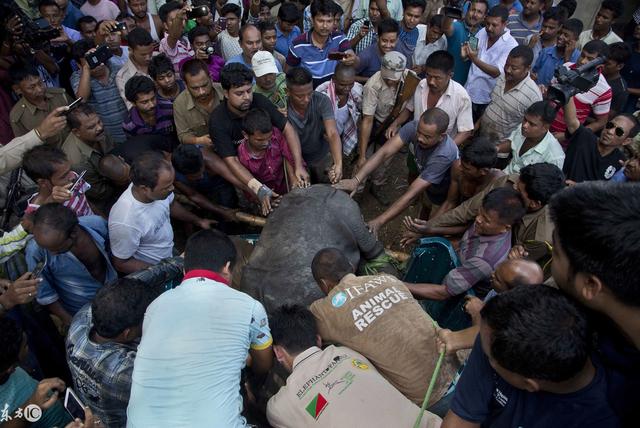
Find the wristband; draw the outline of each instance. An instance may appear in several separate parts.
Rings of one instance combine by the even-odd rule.
[[[34,131],[36,135],[38,138],[39,139],[43,142],[44,142],[44,140],[40,132],[37,128],[34,128]]]
[[[262,185],[258,191],[257,194],[258,199],[261,201],[266,198],[270,198],[273,193],[271,189],[264,185]]]
[[[358,175],[354,175],[353,178],[358,184],[359,185],[361,184],[361,180],[356,176]]]
[[[248,183],[247,185],[251,191],[252,190],[256,196],[263,185],[263,184],[256,179],[254,178],[252,178]]]

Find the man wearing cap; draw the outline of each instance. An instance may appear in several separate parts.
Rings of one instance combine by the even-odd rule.
[[[255,54],[262,49],[262,43],[261,34],[257,27],[251,24],[247,24],[240,29],[239,38],[240,45],[242,49],[242,53],[234,56],[227,60],[227,64],[232,63],[241,63],[250,69],[252,69],[252,59]],[[276,62],[277,71],[282,72],[281,66]]]
[[[369,222],[368,226],[376,236],[380,227],[400,214],[411,205],[414,199],[424,192],[433,203],[433,199],[447,194],[450,181],[450,171],[452,163],[458,158],[458,149],[454,142],[447,134],[449,116],[444,110],[435,107],[425,111],[418,120],[407,123],[372,156],[354,175],[352,179],[342,180],[334,187],[354,193],[358,186],[380,165],[389,160],[406,145],[409,151],[415,158],[419,175],[410,185],[403,195],[384,212]]]
[[[286,79],[284,73],[281,73],[277,66],[277,62],[272,54],[266,51],[258,51],[253,56],[251,60],[253,72],[255,76],[253,88],[254,93],[258,93],[266,97],[281,113],[286,115],[287,107]]]
[[[393,51],[385,54],[382,61],[381,69],[369,78],[363,89],[362,114],[362,121],[359,128],[358,143],[358,160],[356,166],[356,172],[367,162],[367,157],[372,155],[374,150],[374,143],[369,148],[369,143],[378,132],[381,126],[387,119],[391,113],[398,97],[401,84],[405,77],[406,57],[398,52]],[[378,189],[385,183],[385,171],[389,163],[385,163],[376,169],[372,177],[373,184],[371,188],[372,195],[384,204],[385,203]]]

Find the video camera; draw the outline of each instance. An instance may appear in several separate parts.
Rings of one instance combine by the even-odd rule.
[[[599,70],[596,68],[607,60],[603,57],[599,57],[581,66],[574,69],[570,69],[562,65],[557,68],[554,73],[556,83],[552,84],[548,89],[546,99],[556,105],[556,109],[564,106],[571,97],[579,93],[583,93],[588,91],[596,85],[599,79]]]
[[[52,27],[45,18],[31,19],[14,1],[8,0],[2,0],[1,5],[6,12],[17,15],[23,25],[21,37],[32,49],[37,50],[41,49],[53,39],[60,35],[60,31]]]

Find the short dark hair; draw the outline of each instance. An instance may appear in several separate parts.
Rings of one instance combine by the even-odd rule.
[[[98,24],[96,18],[90,15],[86,15],[79,18],[76,23],[77,28],[80,30],[81,23],[82,24],[89,24],[94,23]]]
[[[553,7],[543,13],[543,20],[546,21],[552,20],[558,22],[560,26],[564,25],[564,24],[568,17],[566,9],[558,7]]]
[[[612,60],[618,64],[624,64],[628,61],[631,56],[631,50],[628,44],[623,42],[619,42],[608,45],[608,59]]]
[[[312,18],[313,18],[319,15],[327,15],[332,16],[335,14],[333,6],[334,2],[331,0],[313,0],[310,5],[310,11]]]
[[[86,53],[92,48],[96,47],[95,41],[90,39],[81,39],[72,44],[71,50],[71,54],[72,58],[78,62],[80,59],[84,58]]]
[[[182,6],[179,2],[175,1],[169,1],[160,7],[158,11],[158,15],[162,22],[166,23],[169,14],[175,10],[178,10],[182,8]]]
[[[444,73],[449,73],[453,71],[455,63],[454,57],[446,50],[440,50],[432,53],[427,59],[425,64],[425,68],[430,68],[438,70]]]
[[[140,46],[148,46],[153,45],[154,41],[149,32],[143,28],[139,27],[136,27],[128,33],[127,37],[127,41],[130,48],[133,49]]]
[[[638,215],[640,211],[640,183],[617,183],[601,181],[591,181],[572,186],[555,195],[550,202],[550,213],[555,226],[555,232],[561,246],[569,261],[571,272],[575,274],[582,272],[597,276],[621,303],[640,308],[640,264],[637,257],[640,252],[640,223]]]
[[[601,5],[600,9],[606,9],[612,11],[614,15],[614,19],[619,17],[620,16],[621,16],[624,11],[624,5],[622,1],[618,0],[604,0]]]
[[[585,315],[576,303],[556,289],[544,285],[534,286],[522,285],[500,294],[489,300],[481,311],[482,320],[491,330],[491,342],[489,346],[492,358],[503,368],[528,378],[556,382],[561,382],[571,379],[583,369],[591,352],[591,331]]]
[[[519,221],[526,213],[526,209],[524,201],[519,192],[512,188],[506,187],[499,187],[492,190],[483,197],[482,206],[485,211],[492,211],[496,212],[500,221],[507,225],[512,225]]]
[[[529,106],[525,112],[527,114],[540,117],[545,124],[551,124],[554,120],[556,116],[557,111],[554,107],[550,102],[546,100],[542,100],[534,103],[530,106]]]
[[[424,13],[426,6],[426,1],[424,0],[405,0],[403,3],[403,9],[405,10],[408,8],[412,7],[416,7],[421,8]]]
[[[226,3],[222,8],[220,14],[220,16],[225,17],[228,13],[232,13],[237,16],[235,17],[241,18],[242,10],[237,4],[231,3]]]
[[[55,6],[59,11],[60,9],[59,5],[54,1],[56,0],[39,0],[38,3],[38,9],[42,7],[49,6]]]
[[[561,0],[556,7],[561,8],[565,10],[567,14],[567,17],[570,17],[574,14],[577,7],[577,0]]]
[[[338,75],[343,76],[349,76],[355,78],[355,77],[357,73],[355,68],[351,65],[347,65],[339,61],[336,65],[334,72],[333,77],[337,77]]]
[[[475,3],[480,3],[485,4],[487,12],[489,8],[489,5],[488,0],[471,0],[470,4]]]
[[[161,53],[152,57],[148,67],[148,72],[151,78],[155,80],[158,76],[167,72],[175,73],[174,70],[173,64],[169,58],[163,53]]]
[[[276,31],[276,29],[275,22],[271,20],[265,20],[263,21],[259,21],[256,25],[259,30],[261,32],[261,36],[265,31]]]
[[[75,109],[71,110],[67,115],[67,124],[70,129],[77,129],[82,126],[82,121],[80,116],[89,116],[93,114],[97,114],[94,108],[90,104],[82,102],[77,105]]]
[[[582,48],[583,51],[593,54],[594,52],[598,57],[602,57],[607,58],[609,49],[607,43],[601,40],[591,40],[585,44]]]
[[[278,11],[277,17],[282,21],[290,23],[296,23],[300,18],[300,11],[295,3],[287,1],[287,2],[282,3]]]
[[[210,229],[199,231],[189,237],[185,246],[184,266],[185,272],[197,269],[203,269],[218,272],[229,262],[232,269],[235,264],[237,255],[236,249],[230,238],[222,232],[217,230]]]
[[[18,84],[29,77],[35,77],[40,78],[40,75],[34,63],[30,62],[17,61],[9,67],[9,76],[13,84]]]
[[[338,4],[332,1],[331,3],[332,13],[334,16],[337,15],[343,15],[344,13],[344,9]]]
[[[137,98],[138,94],[146,94],[152,92],[156,90],[154,81],[150,77],[142,75],[136,75],[127,80],[125,87],[125,95],[126,99],[132,103],[135,103]]]
[[[344,276],[350,273],[353,273],[354,269],[349,260],[341,250],[331,247],[330,247],[319,250],[315,255],[311,264],[311,269],[314,279],[318,282],[322,279],[326,279],[336,283],[340,282]]]
[[[528,46],[522,45],[518,45],[509,52],[508,56],[512,58],[521,58],[525,67],[530,67],[533,61],[534,54],[532,49]]]
[[[572,19],[568,19],[563,25],[562,29],[566,29],[567,30],[574,35],[576,39],[578,39],[584,27],[584,24],[579,19],[573,18]]]
[[[22,166],[27,175],[33,180],[36,181],[39,179],[50,179],[55,171],[55,166],[68,161],[66,154],[59,148],[48,145],[43,145],[32,148],[23,155]]]
[[[448,129],[449,123],[449,117],[447,113],[443,110],[437,107],[433,107],[424,111],[420,117],[420,121],[425,124],[432,125],[436,125],[439,133],[444,133]]]
[[[67,238],[79,223],[76,214],[70,208],[58,203],[48,203],[39,207],[33,218],[33,222],[34,226],[41,225],[45,225],[52,229],[63,233]]]
[[[4,372],[18,362],[23,340],[23,331],[13,319],[9,317],[4,316],[0,318],[0,372]]]
[[[159,171],[163,169],[170,169],[171,166],[161,153],[157,151],[147,151],[142,153],[131,162],[130,178],[133,185],[140,186],[145,186],[153,189],[157,184],[158,180]]]
[[[301,66],[296,67],[291,67],[286,73],[286,82],[287,86],[300,86],[312,83],[313,79],[312,75],[309,70]]]
[[[267,133],[272,131],[273,126],[269,114],[263,109],[259,108],[255,108],[248,111],[242,121],[242,127],[243,131],[250,135],[254,134],[257,130],[262,133]]]
[[[565,181],[565,177],[561,169],[551,163],[538,163],[525,166],[520,171],[519,179],[525,185],[525,190],[529,199],[536,201],[544,206],[548,203],[552,196],[561,190],[566,186]]]
[[[461,161],[471,165],[476,168],[491,168],[496,164],[498,152],[496,144],[491,138],[484,136],[475,137],[475,138],[461,148]]]
[[[181,144],[172,152],[172,163],[176,171],[182,174],[194,174],[200,172],[204,166],[204,159],[200,148],[192,144]]]
[[[636,137],[640,131],[640,124],[638,120],[634,114],[628,113],[619,113],[613,118],[618,117],[623,117],[630,121],[633,125],[626,138],[630,138],[632,139]]]
[[[141,325],[143,321],[145,312],[150,300],[150,291],[142,281],[125,277],[117,280],[113,283],[105,285],[98,290],[91,305],[93,329],[101,336],[107,338],[114,338],[122,333],[125,329]]]
[[[398,22],[391,18],[384,18],[378,23],[377,36],[379,39],[383,34],[390,33],[394,33],[399,34],[400,28]]]
[[[292,305],[284,305],[276,309],[271,316],[269,322],[273,343],[286,349],[289,354],[298,354],[309,348],[317,345],[317,338],[318,332],[315,318],[311,311],[303,306],[298,304]]]
[[[259,33],[260,31],[256,25],[249,23],[242,25],[239,31],[239,42],[241,42],[243,41],[244,33],[250,29],[253,28],[255,28]]]
[[[224,90],[228,90],[234,87],[239,87],[253,83],[254,76],[251,70],[243,64],[239,63],[227,63],[220,72],[220,84]]]
[[[204,71],[207,76],[210,76],[208,66],[203,60],[192,58],[184,62],[182,65],[180,72],[182,80],[186,83],[186,76],[195,76]]]
[[[429,22],[429,26],[431,27],[435,27],[442,28],[444,23],[444,20],[445,16],[441,14],[435,14],[430,18]]]
[[[188,32],[187,36],[190,43],[193,44],[196,37],[205,36],[205,35],[209,37],[210,37],[209,29],[207,27],[203,26],[197,26]]]
[[[509,14],[509,10],[505,7],[501,5],[497,5],[491,8],[490,8],[486,16],[489,17],[500,17],[502,22],[506,22],[508,20]]]

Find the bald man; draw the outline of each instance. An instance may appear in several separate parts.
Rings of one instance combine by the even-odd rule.
[[[536,263],[532,261],[524,259],[508,259],[499,264],[491,276],[491,284],[493,288],[487,295],[484,302],[473,296],[467,296],[467,301],[463,309],[472,317],[472,326],[466,329],[454,332],[447,329],[438,330],[437,341],[439,348],[446,346],[446,353],[454,353],[459,350],[471,349],[479,332],[480,318],[480,312],[486,301],[501,293],[522,285],[533,285],[542,284],[544,277],[541,267]]]

